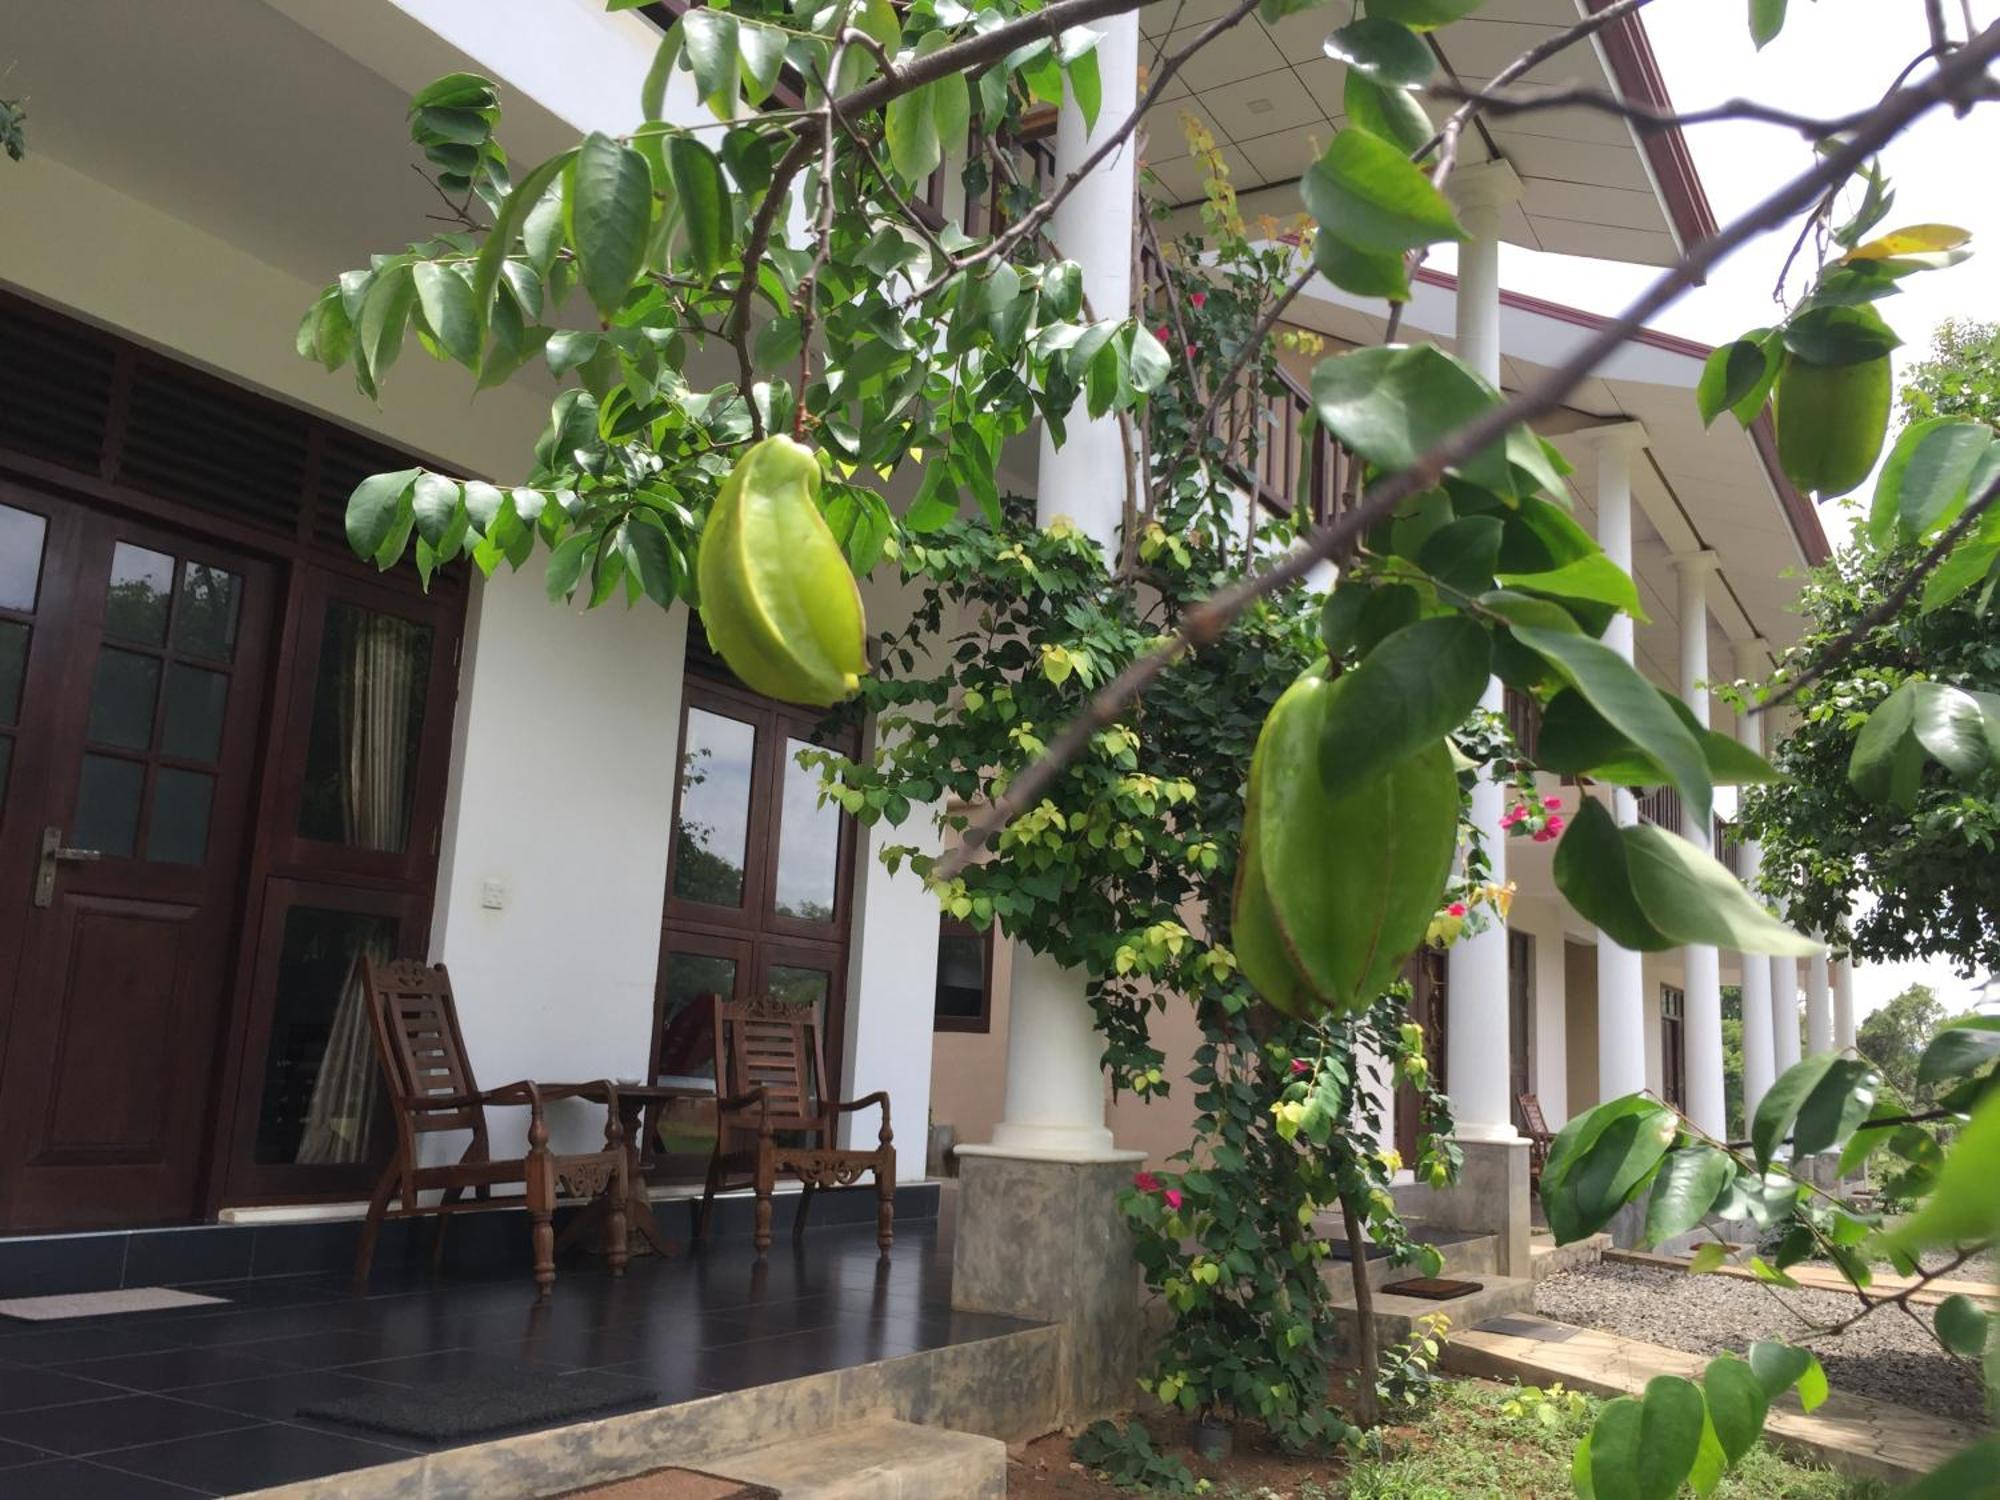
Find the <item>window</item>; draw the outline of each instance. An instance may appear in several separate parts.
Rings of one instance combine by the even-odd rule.
[[[990,928],[983,932],[960,920],[941,919],[937,966],[934,1021],[935,1031],[989,1033],[991,1018],[993,937]]]
[[[1685,1004],[1684,992],[1679,988],[1663,985],[1661,991],[1662,1092],[1667,1103],[1678,1109],[1686,1109]]]

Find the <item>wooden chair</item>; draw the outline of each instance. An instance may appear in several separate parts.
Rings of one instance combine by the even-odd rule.
[[[1517,1094],[1517,1104],[1521,1113],[1525,1135],[1529,1143],[1529,1169],[1531,1192],[1537,1188],[1555,1134],[1548,1127],[1537,1096],[1532,1093]]]
[[[697,1240],[706,1240],[715,1193],[748,1181],[756,1193],[753,1245],[761,1258],[771,1244],[772,1194],[778,1173],[796,1177],[803,1185],[793,1229],[795,1241],[802,1238],[813,1194],[819,1187],[848,1185],[872,1171],[877,1189],[878,1244],[885,1254],[892,1245],[895,1167],[888,1094],[878,1091],[856,1100],[836,1102],[819,1097],[825,1072],[817,1025],[809,1008],[761,996],[733,1002],[711,995],[717,1086],[717,1141],[708,1171],[696,1233]],[[875,1149],[845,1149],[835,1146],[837,1115],[880,1106],[881,1124]]]
[[[447,969],[407,959],[380,964],[364,959],[364,981],[372,1033],[397,1124],[396,1151],[371,1197],[356,1259],[356,1280],[366,1280],[383,1219],[432,1215],[440,1216],[433,1263],[440,1255],[449,1214],[489,1203],[493,1185],[523,1183],[530,1222],[535,1281],[545,1297],[555,1280],[552,1215],[559,1191],[607,1198],[606,1249],[612,1274],[621,1275],[626,1262],[627,1163],[617,1093],[610,1083],[544,1084],[521,1080],[490,1090],[479,1089],[467,1058]],[[604,1150],[579,1156],[551,1153],[544,1107],[554,1099],[583,1097],[607,1105]],[[490,1105],[525,1106],[530,1114],[524,1155],[494,1159],[484,1110]],[[421,1165],[418,1142],[425,1134],[469,1130],[472,1139],[456,1163]],[[427,1189],[442,1192],[437,1202],[418,1201]]]

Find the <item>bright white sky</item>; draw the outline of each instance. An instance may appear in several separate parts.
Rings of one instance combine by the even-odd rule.
[[[1642,16],[1677,109],[1701,109],[1741,96],[1817,117],[1843,114],[1871,103],[1927,41],[1921,0],[1793,0],[1786,29],[1761,55],[1747,37],[1746,0],[1654,0]],[[1925,354],[1935,326],[1949,316],[2000,322],[2000,280],[1987,257],[2000,258],[2000,192],[1994,192],[1990,164],[2000,156],[2000,104],[1962,120],[1936,113],[1897,142],[1883,158],[1898,195],[1883,229],[1916,222],[1948,222],[1970,229],[1984,254],[1956,268],[1911,277],[1880,309],[1905,340],[1898,367]],[[1722,122],[1689,129],[1690,146],[1718,222],[1728,222],[1810,162],[1810,148],[1800,137],[1766,126]],[[1709,282],[1655,320],[1660,328],[1711,343],[1722,342],[1773,319],[1772,286],[1797,229],[1794,225],[1741,249]],[[1513,289],[1606,314],[1618,313],[1657,271],[1502,247],[1502,282]],[[1916,981],[1931,984],[1952,1011],[1972,1006],[1978,991],[1941,962],[1863,967],[1856,974],[1856,1010],[1864,1015]],[[1839,546],[1850,524],[1835,506],[1822,515],[1830,538]],[[1974,0],[1974,17],[1983,25],[1994,19],[2000,0]],[[1958,0],[1949,0],[1947,14],[1960,16]]]

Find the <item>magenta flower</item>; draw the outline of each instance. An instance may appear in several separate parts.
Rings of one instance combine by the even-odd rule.
[[[1447,915],[1456,918],[1461,918],[1467,915],[1468,909],[1466,903],[1456,901],[1449,904],[1447,908]]]
[[[1182,1207],[1183,1195],[1178,1189],[1167,1189],[1162,1196],[1170,1209],[1177,1211]]]
[[[1162,324],[1155,332],[1156,338],[1164,343],[1171,335],[1171,330],[1166,324]]]
[[[1202,291],[1196,291],[1191,293],[1189,300],[1193,308],[1200,309],[1205,306],[1206,298],[1206,293]]]
[[[1551,811],[1559,810],[1562,806],[1562,800],[1558,797],[1550,797],[1544,800],[1544,807]]]
[[[1159,1191],[1161,1186],[1159,1179],[1153,1174],[1143,1171],[1136,1174],[1133,1180],[1134,1186],[1141,1191],[1149,1193]]]
[[[1311,1065],[1302,1058],[1295,1058],[1291,1061],[1290,1068],[1292,1073],[1297,1074],[1305,1073],[1311,1071]]]

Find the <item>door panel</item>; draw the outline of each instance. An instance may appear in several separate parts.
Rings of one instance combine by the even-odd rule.
[[[138,524],[48,501],[48,540],[22,692],[22,770],[0,818],[0,897],[11,964],[4,1061],[0,1061],[0,1225],[15,1231],[168,1222],[196,1217],[242,873],[242,846],[264,690],[264,648],[273,578],[263,562]],[[11,555],[0,575],[25,571]]]

